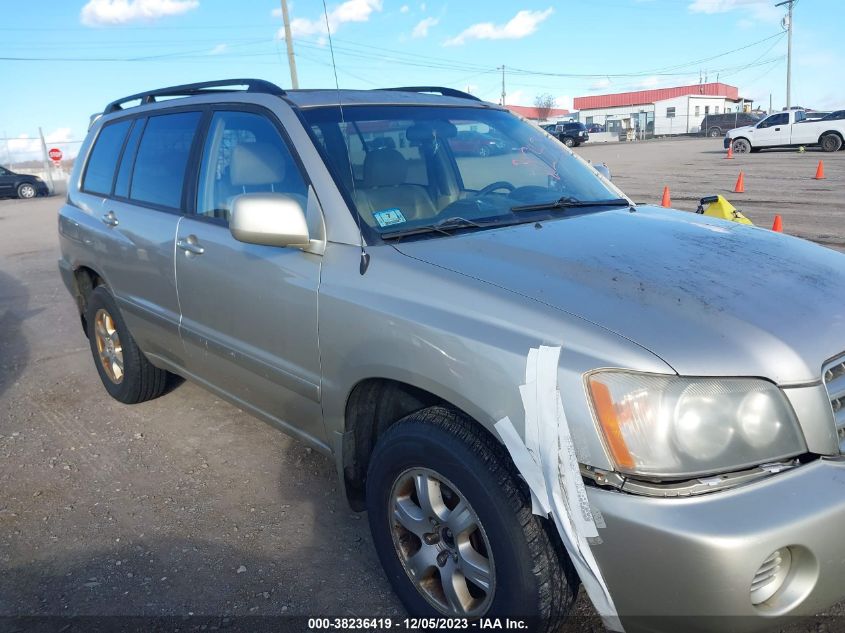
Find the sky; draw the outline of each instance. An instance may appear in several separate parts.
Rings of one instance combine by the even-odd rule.
[[[321,0],[288,0],[300,88],[335,87],[326,23],[331,30],[338,81],[342,88],[371,88],[401,85],[441,85],[469,91],[486,100],[499,101],[504,64],[507,104],[532,105],[538,94],[553,94],[557,107],[572,108],[572,97],[719,80],[739,87],[740,95],[767,109],[770,93],[776,110],[785,105],[786,37],[781,22],[786,9],[773,7],[776,0],[590,0],[326,0],[327,17]],[[42,0],[16,4],[0,24],[0,85],[5,86],[0,104],[0,136],[14,140],[0,143],[0,163],[36,156],[38,128],[42,128],[50,147],[58,147],[71,157],[86,133],[89,117],[116,98],[157,87],[230,77],[258,77],[291,87],[279,0]],[[819,109],[845,108],[845,40],[840,36],[845,12],[844,0],[795,0],[792,104]]]

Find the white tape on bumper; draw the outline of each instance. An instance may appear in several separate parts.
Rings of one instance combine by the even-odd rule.
[[[496,423],[495,427],[531,492],[533,513],[545,517],[551,514],[565,547],[587,593],[607,628],[617,631],[624,630],[606,584],[591,549],[589,539],[600,543],[598,525],[605,525],[600,517],[597,525],[582,478],[577,456],[557,385],[558,366],[560,347],[541,346],[530,350],[527,359],[524,385],[519,387],[525,413],[525,439],[523,440],[507,416]]]

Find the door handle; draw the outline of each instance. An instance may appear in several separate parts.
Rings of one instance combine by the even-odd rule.
[[[200,255],[204,253],[204,248],[197,243],[197,239],[193,234],[184,239],[180,239],[176,242],[177,247],[185,251],[187,255],[193,254],[194,255]]]
[[[780,131],[781,129],[780,127],[776,127],[775,130],[776,131]]]
[[[119,223],[113,211],[109,211],[109,212],[103,215],[102,218],[103,223],[109,226],[113,227],[118,225]]]

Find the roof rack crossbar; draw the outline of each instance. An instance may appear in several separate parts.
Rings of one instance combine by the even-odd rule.
[[[156,97],[169,97],[190,96],[215,92],[227,92],[227,90],[208,90],[215,88],[237,86],[246,86],[246,92],[261,93],[282,96],[286,94],[284,90],[272,83],[261,79],[241,78],[237,79],[217,80],[167,87],[135,94],[114,101],[108,104],[102,114],[108,114],[122,110],[125,103],[137,100],[143,105],[156,102]]]
[[[482,101],[479,98],[466,92],[446,87],[434,86],[408,86],[404,87],[384,88],[380,90],[426,93],[433,93],[445,96],[468,99],[476,101]]]

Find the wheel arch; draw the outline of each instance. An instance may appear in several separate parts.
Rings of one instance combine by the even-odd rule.
[[[823,137],[829,134],[832,134],[839,137],[841,141],[845,144],[845,137],[842,132],[836,129],[829,129],[819,135],[818,143],[821,143]]]
[[[105,285],[105,279],[94,269],[85,265],[79,265],[73,269],[73,284],[72,293],[77,305],[83,330],[86,335],[88,331],[86,317],[89,297],[95,288],[101,285]]]
[[[441,396],[430,391],[408,383],[393,379],[378,377],[362,379],[352,387],[346,400],[344,433],[341,447],[343,478],[347,500],[354,510],[361,511],[365,506],[365,481],[371,455],[380,436],[395,423],[413,413],[432,406],[443,406],[457,411],[475,424],[480,431],[499,441],[487,428],[462,409]]]

